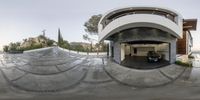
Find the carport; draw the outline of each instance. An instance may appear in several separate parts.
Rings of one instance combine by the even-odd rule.
[[[143,69],[148,69],[159,68],[167,65],[171,63],[169,63],[170,55],[170,43],[168,43],[160,41],[152,41],[145,40],[141,41],[137,41],[125,42],[121,43],[121,63],[122,65],[130,68]],[[162,58],[159,62],[148,62],[147,59],[147,53],[150,51],[154,51],[163,57]]]

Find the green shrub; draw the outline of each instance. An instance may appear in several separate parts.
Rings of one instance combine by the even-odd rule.
[[[3,50],[4,52],[8,52],[9,46],[5,45],[4,47],[3,45]]]
[[[175,64],[188,67],[192,67],[192,64],[188,62],[176,61]]]
[[[43,48],[42,44],[35,44],[33,45],[21,48],[20,49],[19,51],[23,51],[36,49]]]
[[[194,57],[191,53],[189,56],[188,54],[188,58],[194,59]]]

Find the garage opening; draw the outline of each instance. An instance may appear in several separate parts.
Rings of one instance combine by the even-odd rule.
[[[159,41],[130,41],[132,42],[127,42],[121,43],[121,63],[122,65],[130,68],[141,69],[150,69],[159,68],[170,64],[169,59],[170,61],[170,43],[163,42]]]

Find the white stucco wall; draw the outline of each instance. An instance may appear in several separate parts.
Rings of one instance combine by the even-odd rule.
[[[156,51],[159,52],[159,53],[164,55],[164,59],[168,61],[169,61],[169,44],[168,43],[164,43],[164,44],[157,45],[156,47]]]
[[[129,55],[131,53],[131,49],[130,45],[126,45],[125,48],[125,55]]]
[[[169,33],[178,38],[182,38],[182,26],[177,25],[176,23],[164,17],[158,15],[142,14],[136,14],[134,15],[129,15],[118,18],[111,22],[103,29],[101,30],[99,27],[99,41],[101,41],[112,35],[121,31],[127,29],[135,27],[147,27],[156,28],[164,31]]]
[[[132,46],[131,53],[132,56],[147,56],[148,51],[154,51],[155,49],[155,47],[151,46],[146,47],[148,46],[144,47],[145,46],[136,47]],[[138,49],[137,50],[137,52],[138,53],[134,54],[134,48]]]
[[[125,58],[125,44],[121,44],[121,60],[122,62]]]

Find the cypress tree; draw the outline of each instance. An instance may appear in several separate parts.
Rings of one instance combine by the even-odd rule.
[[[60,31],[60,27],[58,30],[58,46],[61,46],[63,42],[63,39]]]

